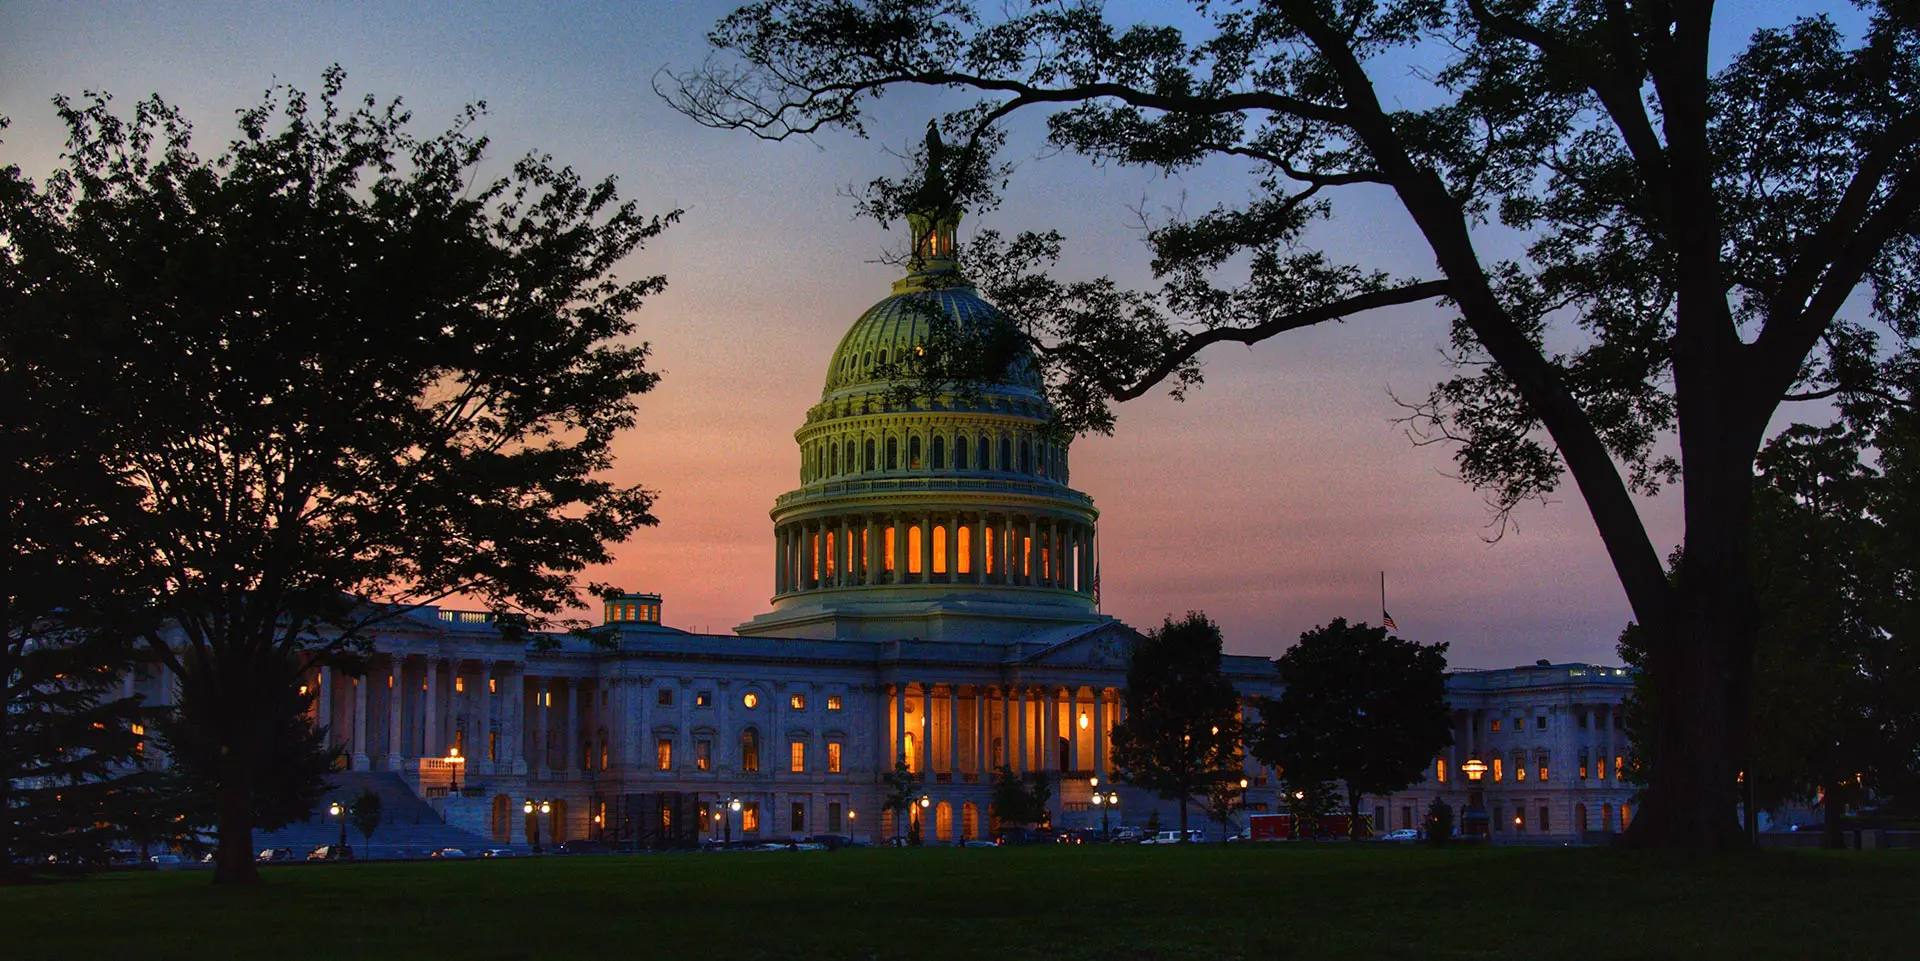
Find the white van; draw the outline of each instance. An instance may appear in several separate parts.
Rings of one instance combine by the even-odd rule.
[[[1177,830],[1168,830],[1160,832],[1140,843],[1147,844],[1172,844],[1179,843],[1181,839],[1181,832]],[[1202,832],[1198,829],[1188,829],[1186,840],[1190,843],[1198,843],[1202,841]]]

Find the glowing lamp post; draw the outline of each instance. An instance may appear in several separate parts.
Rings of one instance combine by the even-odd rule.
[[[334,801],[329,806],[328,811],[329,815],[339,820],[339,833],[338,846],[344,848],[346,844],[346,822],[347,806],[338,801]]]
[[[1117,792],[1109,792],[1104,795],[1098,790],[1099,778],[1090,778],[1090,786],[1094,788],[1091,798],[1091,803],[1100,809],[1102,818],[1102,840],[1109,840],[1111,836],[1109,825],[1109,811],[1117,807],[1120,802]]]
[[[450,796],[456,796],[460,793],[459,782],[459,774],[466,760],[461,754],[460,749],[456,746],[450,748],[449,754],[444,760],[449,767],[450,775],[450,786],[449,790]]]
[[[523,812],[531,817],[536,811],[543,817],[550,815],[551,811],[551,802],[546,800],[528,799],[523,805]],[[533,821],[534,831],[532,849],[533,853],[538,854],[543,852],[540,840],[540,820],[536,817]]]
[[[725,819],[726,843],[730,846],[731,834],[732,814],[738,814],[742,809],[742,802],[737,798],[731,798],[725,806],[727,811],[731,812]]]

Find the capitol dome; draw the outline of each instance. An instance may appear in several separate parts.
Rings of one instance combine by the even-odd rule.
[[[822,394],[795,435],[800,454],[799,487],[779,496],[771,513],[777,542],[772,610],[737,628],[743,634],[809,637],[1002,641],[1049,627],[1106,620],[1095,611],[1094,578],[1097,516],[1091,498],[1069,487],[1069,439],[1059,434],[1025,346],[1014,349],[1000,374],[965,390],[926,395],[905,370],[930,350],[1006,343],[1003,317],[959,272],[952,243],[957,211],[914,219],[913,265],[888,295],[853,322],[829,362]]]

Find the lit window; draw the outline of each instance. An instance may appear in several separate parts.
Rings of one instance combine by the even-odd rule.
[[[1523,759],[1517,759],[1515,766],[1515,775],[1516,781],[1524,782],[1527,777],[1527,770]]]
[[[827,773],[841,773],[841,758],[842,744],[837,741],[828,741],[827,746]]]
[[[946,566],[946,555],[948,526],[943,525],[932,527],[932,542],[931,546],[932,564],[932,573],[939,574],[948,573]]]
[[[1502,720],[1498,719],[1493,719],[1491,722],[1491,731],[1498,734],[1502,729]]]
[[[1448,774],[1446,761],[1444,758],[1436,759],[1435,766],[1435,778],[1437,782],[1442,784],[1447,783],[1447,778]]]
[[[1538,775],[1540,782],[1547,782],[1549,779],[1549,765],[1546,759],[1542,758],[1539,765]]]
[[[922,572],[920,556],[923,536],[921,527],[917,525],[909,527],[906,571],[910,574],[918,574]]]
[[[749,692],[742,697],[742,703],[745,708],[751,709],[757,707],[758,700],[757,693]]]
[[[488,761],[498,761],[498,750],[499,732],[489,732],[488,739]]]
[[[758,772],[760,768],[760,755],[757,730],[751,727],[742,732],[741,740],[740,770],[744,772]]]
[[[790,769],[792,773],[805,773],[805,745],[803,741],[795,740],[790,743]]]
[[[464,681],[464,677],[455,677],[455,693],[465,693]]]
[[[1579,779],[1584,780],[1588,779],[1589,773],[1589,757],[1586,751],[1582,750],[1578,757],[1578,775]]]
[[[827,698],[827,710],[832,711],[838,711],[842,709],[842,698],[838,695],[829,695]]]
[[[1630,804],[1622,803],[1619,810],[1620,822],[1620,828],[1623,832],[1630,826],[1632,815]]]
[[[674,694],[673,690],[664,688],[657,691],[657,703],[659,706],[668,707],[672,706],[674,702]]]
[[[497,679],[493,678],[488,678],[488,693],[491,694],[497,693]]]
[[[137,723],[130,724],[130,732],[136,739],[134,750],[134,754],[144,754],[144,742],[145,728],[143,724]]]
[[[760,830],[759,819],[759,802],[742,802],[741,819],[741,827],[743,832],[756,832]]]
[[[706,708],[711,706],[712,700],[711,692],[696,692],[696,708]]]
[[[793,834],[802,835],[806,833],[807,826],[806,811],[806,803],[797,801],[791,803],[790,830]]]
[[[657,769],[663,771],[670,771],[672,767],[673,741],[669,738],[659,738],[656,745],[656,753]]]
[[[1623,778],[1624,770],[1624,756],[1616,756],[1614,759],[1614,771],[1613,776],[1615,780],[1619,780]]]
[[[790,706],[792,710],[801,711],[806,709],[806,697],[802,694],[793,694],[790,698]]]
[[[1499,782],[1503,780],[1503,760],[1497,757],[1492,760],[1492,773],[1494,782]]]
[[[696,740],[696,770],[705,771],[711,770],[711,740],[706,738]]]

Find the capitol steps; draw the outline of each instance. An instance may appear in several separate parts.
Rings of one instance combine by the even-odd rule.
[[[416,794],[395,772],[336,772],[307,820],[295,822],[274,831],[255,831],[254,849],[291,848],[299,859],[318,846],[338,843],[340,834],[339,821],[326,813],[329,805],[335,801],[348,806],[365,790],[373,790],[382,800],[382,822],[368,841],[348,819],[346,840],[360,858],[422,857],[439,848],[455,847],[474,857],[484,848],[502,846],[467,830],[446,824],[436,810]]]

